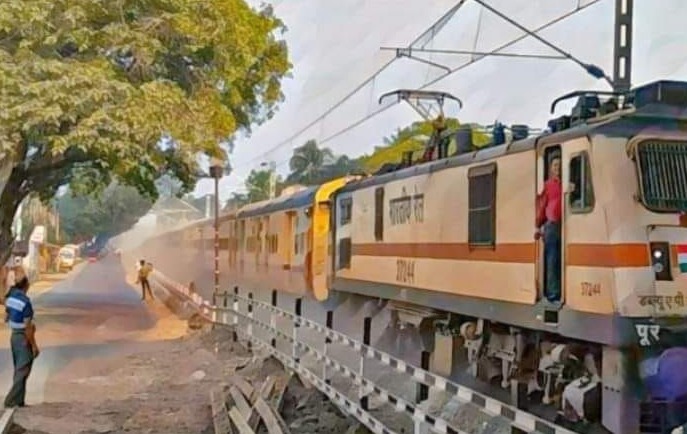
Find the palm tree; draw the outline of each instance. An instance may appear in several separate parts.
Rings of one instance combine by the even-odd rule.
[[[316,183],[320,174],[321,170],[326,164],[330,164],[335,162],[335,158],[333,152],[327,148],[320,149],[315,140],[308,140],[305,144],[295,149],[292,157],[289,162],[291,173],[289,176],[289,181],[306,185],[310,185]]]

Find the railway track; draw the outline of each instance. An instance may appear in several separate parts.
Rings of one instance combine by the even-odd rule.
[[[277,306],[275,294],[271,303],[255,299],[252,293],[240,294],[238,288],[222,294],[216,307],[181,284],[156,271],[151,282],[159,288],[190,304],[207,320],[235,327],[235,339],[242,339],[253,349],[270,354],[311,383],[344,411],[353,416],[373,432],[379,434],[395,434],[400,432],[462,434],[485,431],[498,432],[556,434],[573,434],[573,432],[522,410],[482,394],[394,357],[370,345],[369,323],[362,342],[333,329],[328,318],[328,327],[303,316],[299,299],[295,303],[293,312]]]

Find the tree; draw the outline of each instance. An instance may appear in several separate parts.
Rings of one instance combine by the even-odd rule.
[[[183,187],[182,183],[169,174],[163,174],[155,183],[158,194],[158,196],[163,197],[176,197],[180,195],[183,191]]]
[[[271,170],[252,170],[245,181],[245,185],[247,192],[245,196],[248,203],[250,203],[268,199],[270,196],[270,188]],[[281,177],[277,176],[276,183],[276,193],[277,195],[283,184]]]
[[[331,150],[327,148],[319,148],[315,140],[308,140],[305,144],[294,149],[293,155],[289,161],[289,165],[291,173],[287,179],[287,183],[309,185],[317,184],[321,170],[325,164],[334,162],[335,157]]]
[[[96,235],[104,233],[114,236],[129,229],[144,215],[150,210],[152,203],[150,199],[140,194],[135,188],[112,183],[101,195],[74,196],[70,193],[64,195],[57,200],[57,206],[63,231],[66,236],[66,241],[78,242],[82,240],[89,239]]]
[[[305,185],[317,185],[339,177],[345,176],[360,171],[360,166],[357,160],[353,160],[344,155],[337,156],[328,148],[320,148],[315,140],[308,140],[304,145],[295,149],[293,155],[290,160],[290,166],[291,172],[286,179],[285,184],[290,185],[298,184]]]
[[[249,203],[248,195],[242,193],[238,193],[234,192],[232,195],[225,203],[223,210],[228,211],[234,211],[244,206]]]
[[[357,159],[351,159],[345,155],[337,156],[335,162],[331,164],[327,164],[322,166],[315,178],[315,183],[320,184],[330,180],[349,175],[358,174],[362,172],[361,165]]]
[[[252,125],[270,118],[282,98],[281,81],[290,68],[286,47],[277,32],[285,29],[269,7],[256,12],[242,0],[189,1],[185,0],[3,0],[0,6],[0,159],[9,160],[9,177],[0,180],[0,262],[7,258],[12,244],[11,223],[18,205],[29,193],[37,192],[44,201],[52,197],[60,186],[70,184],[74,193],[101,191],[115,179],[153,198],[157,195],[155,180],[167,172],[180,181],[184,191],[191,191],[200,173],[198,154],[225,158],[233,135],[239,128],[249,133]]]
[[[432,121],[416,122],[407,127],[398,130],[390,136],[383,139],[384,145],[375,147],[372,154],[364,156],[359,159],[359,163],[363,169],[369,173],[373,173],[379,170],[384,164],[400,162],[406,152],[417,152],[423,150],[433,131]],[[472,136],[474,145],[478,148],[490,142],[489,136],[473,128]],[[452,118],[446,118],[447,131],[454,131],[458,129],[460,125],[459,120]],[[452,138],[449,147],[449,155],[453,154],[456,149],[455,139]]]

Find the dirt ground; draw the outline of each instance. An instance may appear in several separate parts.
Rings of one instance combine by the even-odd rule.
[[[198,331],[188,329],[184,337],[163,341],[151,341],[145,349],[121,356],[77,360],[51,378],[45,403],[20,409],[15,413],[15,425],[10,432],[18,434],[168,433],[214,433],[211,418],[209,391],[237,372],[255,384],[263,380],[269,375],[286,375],[278,362],[252,355],[243,346],[232,342],[231,330],[225,327],[212,330],[206,325]],[[283,418],[291,429],[301,434],[361,432],[314,388],[305,388],[296,380],[292,380],[284,396]]]

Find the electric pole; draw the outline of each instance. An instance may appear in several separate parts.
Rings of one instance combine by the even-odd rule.
[[[634,0],[616,0],[615,13],[615,19],[614,54],[613,52],[614,63],[613,86],[615,91],[621,92],[630,90],[631,86],[632,54],[633,22],[633,6]]]

